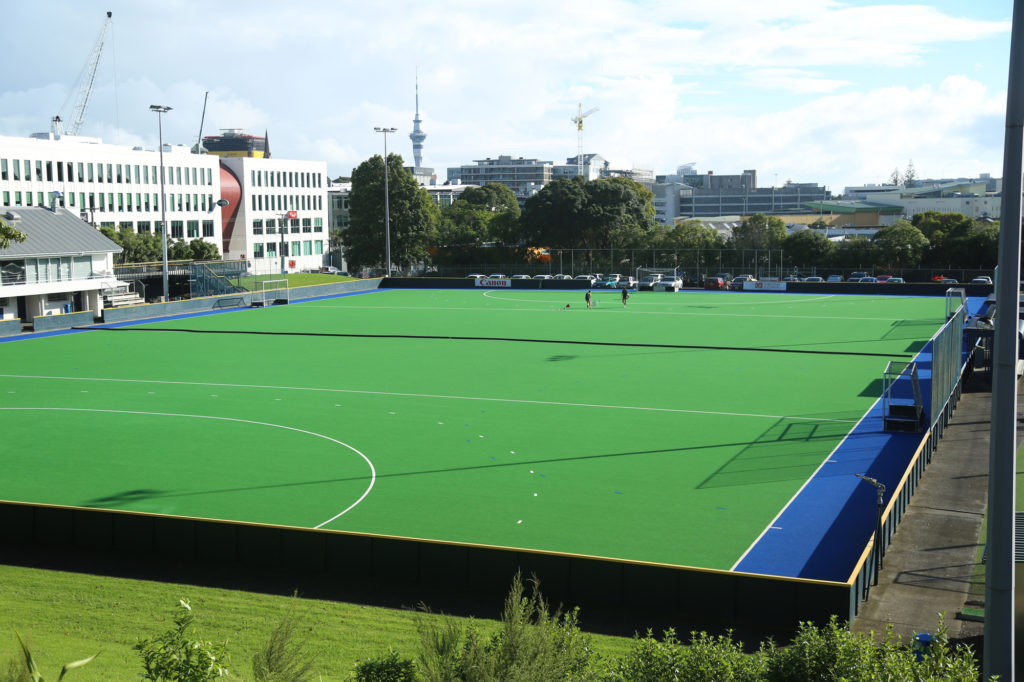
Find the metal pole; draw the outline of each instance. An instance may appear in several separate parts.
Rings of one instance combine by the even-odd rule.
[[[168,257],[166,209],[166,197],[164,189],[165,175],[162,150],[162,114],[172,110],[170,106],[151,105],[150,110],[158,114],[159,145],[160,181],[160,197],[162,245],[163,273],[163,302],[169,301]]]
[[[387,151],[387,134],[396,132],[398,129],[393,127],[389,128],[375,127],[374,131],[384,134],[384,174],[385,196],[385,267],[387,276],[391,277],[390,223],[389,206],[389,167]]]
[[[1003,178],[1000,233],[998,251],[999,277],[995,287],[998,309],[994,335],[992,370],[992,405],[989,470],[985,618],[984,677],[999,675],[1001,680],[1014,680],[1015,634],[1014,603],[1014,573],[1016,456],[1018,324],[1020,265],[1022,179],[1022,156],[1024,116],[1024,91],[1018,84],[1024,69],[1021,34],[1024,21],[1024,0],[1014,0],[1011,36],[1003,161]]]

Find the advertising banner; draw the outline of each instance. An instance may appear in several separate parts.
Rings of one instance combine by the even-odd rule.
[[[475,280],[477,287],[502,288],[511,288],[511,278],[479,278]]]
[[[743,290],[747,291],[786,291],[786,282],[759,282],[744,282]]]

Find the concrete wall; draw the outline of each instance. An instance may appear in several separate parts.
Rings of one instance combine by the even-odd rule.
[[[37,316],[33,317],[33,328],[34,332],[50,331],[62,329],[68,329],[74,326],[90,325],[94,323],[94,314],[92,310],[71,313]]]
[[[22,325],[20,318],[9,318],[0,320],[0,336],[12,336],[21,333]]]

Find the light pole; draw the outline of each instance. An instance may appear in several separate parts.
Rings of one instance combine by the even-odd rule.
[[[166,199],[164,192],[164,169],[162,149],[162,114],[168,112],[173,109],[169,106],[151,105],[149,110],[158,114],[159,139],[160,189],[161,227],[162,241],[163,271],[163,301],[167,303],[169,296],[168,269],[167,228],[165,203]]]
[[[384,134],[384,173],[385,195],[385,250],[386,274],[389,278],[391,274],[390,228],[389,203],[389,192],[388,183],[389,167],[387,155],[387,134],[397,132],[397,129],[393,127],[388,128],[384,127],[375,127],[373,131]]]
[[[875,567],[873,585],[878,585],[879,575],[882,565],[882,548],[881,523],[884,501],[885,485],[874,478],[861,474],[854,474],[859,478],[870,484],[876,488],[877,494],[876,528],[875,533],[874,551],[875,557]]]

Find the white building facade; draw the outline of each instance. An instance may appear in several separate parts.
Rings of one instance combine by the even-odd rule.
[[[160,234],[161,228],[160,153],[154,150],[102,143],[101,139],[41,133],[28,138],[0,136],[0,212],[33,207],[64,207],[96,227],[126,228],[136,233]],[[214,210],[221,197],[219,159],[214,156],[190,154],[186,147],[165,145],[163,154],[165,207],[169,239],[202,239],[221,247],[222,228],[220,211]]]
[[[220,159],[222,196],[229,202],[223,209],[225,259],[246,259],[255,273],[312,271],[321,268],[329,251],[329,203],[327,199],[328,180],[326,162],[289,160],[273,158],[228,157]]]

